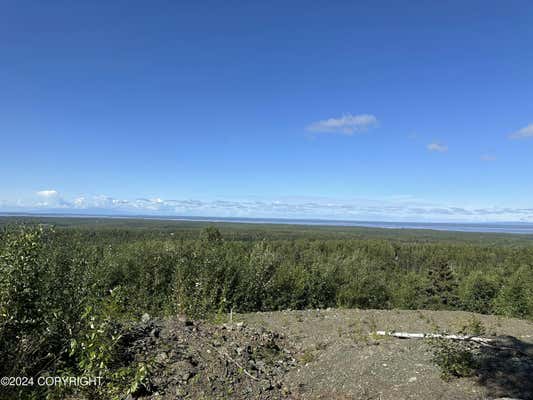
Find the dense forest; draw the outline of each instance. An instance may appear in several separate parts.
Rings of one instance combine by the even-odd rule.
[[[461,310],[533,319],[533,239],[523,236],[374,230],[362,228],[302,227],[197,223],[43,219],[18,221],[12,218],[3,220],[0,235],[0,371],[2,376],[33,376],[37,374],[106,375],[112,382],[108,396],[142,380],[143,366],[127,367],[114,364],[113,351],[121,339],[123,327],[147,314],[157,316],[184,314],[192,318],[220,318],[231,312],[338,307],[352,308]],[[59,398],[61,393],[47,393]]]

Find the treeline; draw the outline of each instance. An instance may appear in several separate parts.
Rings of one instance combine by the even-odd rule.
[[[120,243],[126,240],[168,240],[170,235],[182,239],[196,239],[206,226],[216,226],[221,230],[226,240],[255,241],[263,239],[268,240],[291,240],[304,239],[317,240],[354,239],[364,240],[373,239],[407,243],[411,242],[422,243],[466,243],[484,246],[532,246],[533,235],[495,233],[438,231],[427,229],[389,229],[351,226],[297,225],[266,223],[236,223],[230,222],[212,223],[204,221],[180,221],[169,219],[156,220],[146,219],[91,217],[17,216],[0,216],[0,228],[17,224],[53,226],[56,232],[70,235],[74,232],[83,237],[85,241],[107,243]]]
[[[27,281],[30,286],[38,283],[49,287],[45,292],[56,292],[51,287],[58,282],[63,289],[54,295],[71,299],[81,296],[99,298],[119,286],[127,298],[128,309],[132,313],[148,312],[157,315],[180,312],[195,316],[203,316],[215,312],[236,312],[333,307],[428,309],[454,309],[526,318],[533,317],[533,247],[486,246],[469,243],[426,243],[371,239],[227,240],[216,227],[207,227],[194,239],[172,236],[153,238],[150,232],[144,236],[123,230],[115,234],[112,242],[98,232],[71,230],[56,231],[50,228],[24,226],[7,228],[0,235],[2,293]],[[16,257],[7,265],[7,261],[16,254],[31,250],[35,266],[23,265],[17,273]],[[28,235],[34,238],[30,246],[26,239]]]
[[[14,226],[5,228],[0,234],[0,335],[1,375],[30,375],[43,370],[81,375],[109,369],[107,376],[114,376],[117,394],[142,375],[138,369],[117,365],[112,355],[120,341],[116,324],[138,318],[144,313],[160,316],[182,313],[197,319],[232,312],[336,307],[464,310],[533,319],[533,246],[496,246],[467,243],[447,243],[376,239],[278,239],[230,240],[213,227],[206,228],[195,238],[169,234],[165,236],[121,230],[110,241],[107,234],[75,229],[61,230],[40,226]]]

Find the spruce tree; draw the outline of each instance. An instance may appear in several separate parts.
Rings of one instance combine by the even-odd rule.
[[[428,285],[426,289],[426,294],[429,305],[438,308],[454,308],[458,302],[457,289],[458,285],[449,262],[442,260],[438,260],[428,269]]]

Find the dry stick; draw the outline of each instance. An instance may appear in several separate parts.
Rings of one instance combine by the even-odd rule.
[[[212,348],[223,358],[225,358],[229,361],[236,365],[239,368],[250,378],[254,380],[259,381],[259,379],[250,373],[238,362],[231,357],[227,352],[223,352],[219,351],[217,347],[213,346],[209,341],[199,336],[198,337],[199,339]]]
[[[231,357],[227,353],[223,353],[219,351],[214,347],[213,347],[221,356],[225,357],[230,361],[232,362],[238,367],[249,377],[254,380],[258,381],[260,380],[256,377],[252,375],[239,363]]]

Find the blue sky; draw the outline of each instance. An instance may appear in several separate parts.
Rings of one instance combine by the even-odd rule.
[[[529,1],[366,1],[268,2],[90,1],[5,1],[0,7],[0,211],[60,211],[182,215],[442,221],[533,221],[533,4]]]

